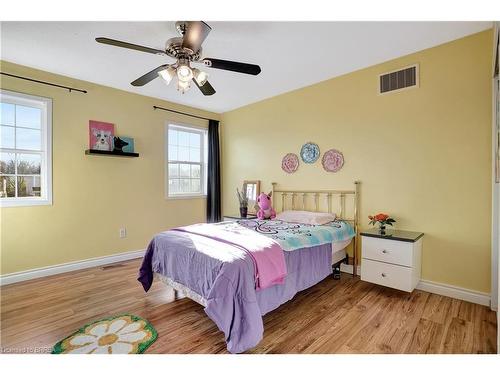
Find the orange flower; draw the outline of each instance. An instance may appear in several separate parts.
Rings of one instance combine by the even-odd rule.
[[[378,214],[374,216],[376,217],[374,217],[376,221],[384,221],[389,218],[389,215],[381,213]]]
[[[375,219],[374,218],[374,217],[370,215],[367,217],[371,220]]]

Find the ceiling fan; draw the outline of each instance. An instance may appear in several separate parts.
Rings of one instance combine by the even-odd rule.
[[[161,50],[103,37],[96,38],[97,42],[114,46],[131,49],[153,54],[169,56],[177,60],[172,64],[165,64],[158,67],[131,82],[132,86],[143,86],[159,76],[165,81],[167,85],[177,76],[177,90],[184,94],[191,86],[191,80],[198,87],[203,94],[207,96],[215,94],[216,91],[208,81],[208,74],[198,68],[194,68],[190,65],[199,63],[211,68],[224,70],[253,75],[257,75],[261,72],[261,68],[257,65],[212,58],[202,58],[202,45],[212,28],[206,23],[202,21],[177,21],[176,28],[182,37],[175,37],[167,40],[165,50]]]

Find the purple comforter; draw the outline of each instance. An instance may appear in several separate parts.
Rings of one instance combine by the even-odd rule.
[[[254,263],[248,253],[242,249],[227,243],[211,238],[181,231],[167,231],[156,235],[149,245],[140,269],[139,280],[147,292],[151,286],[155,272],[167,277],[178,283],[182,284],[201,296],[207,301],[205,312],[225,335],[228,350],[233,353],[241,353],[257,345],[263,337],[263,325],[262,316],[292,298],[297,292],[316,284],[331,273],[331,244],[322,245],[284,252],[285,260],[288,273],[283,284],[256,291]]]
[[[255,284],[256,290],[264,289],[271,286],[285,283],[284,279],[287,274],[283,248],[273,239],[258,233],[254,230],[247,228],[237,223],[229,223],[208,224],[197,224],[174,229],[173,230],[179,231],[210,238],[223,243],[232,245],[244,250],[253,260],[255,275]]]

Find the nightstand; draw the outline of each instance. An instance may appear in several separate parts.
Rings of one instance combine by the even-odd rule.
[[[233,221],[249,219],[256,219],[257,217],[257,216],[252,214],[248,214],[246,218],[241,217],[241,216],[237,214],[235,215],[224,215],[223,217],[223,221]]]
[[[421,270],[421,261],[423,233],[397,230],[386,230],[386,235],[380,235],[378,229],[374,229],[361,232],[360,235],[362,239],[362,256],[361,279],[365,281],[401,290],[408,292],[412,292],[420,280]]]

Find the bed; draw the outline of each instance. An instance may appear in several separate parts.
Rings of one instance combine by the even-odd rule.
[[[262,339],[264,332],[262,316],[293,298],[295,294],[316,284],[332,274],[333,269],[346,259],[346,248],[352,241],[354,263],[352,272],[355,276],[357,261],[357,237],[359,182],[355,182],[354,190],[325,190],[317,191],[281,189],[273,182],[273,206],[277,212],[289,209],[336,213],[335,221],[320,225],[303,224],[278,220],[245,219],[236,221],[211,224],[201,224],[173,229],[156,235],[149,245],[139,272],[139,280],[147,292],[156,277],[183,295],[204,306],[205,312],[224,334],[228,351],[232,353],[241,353],[256,346]]]

